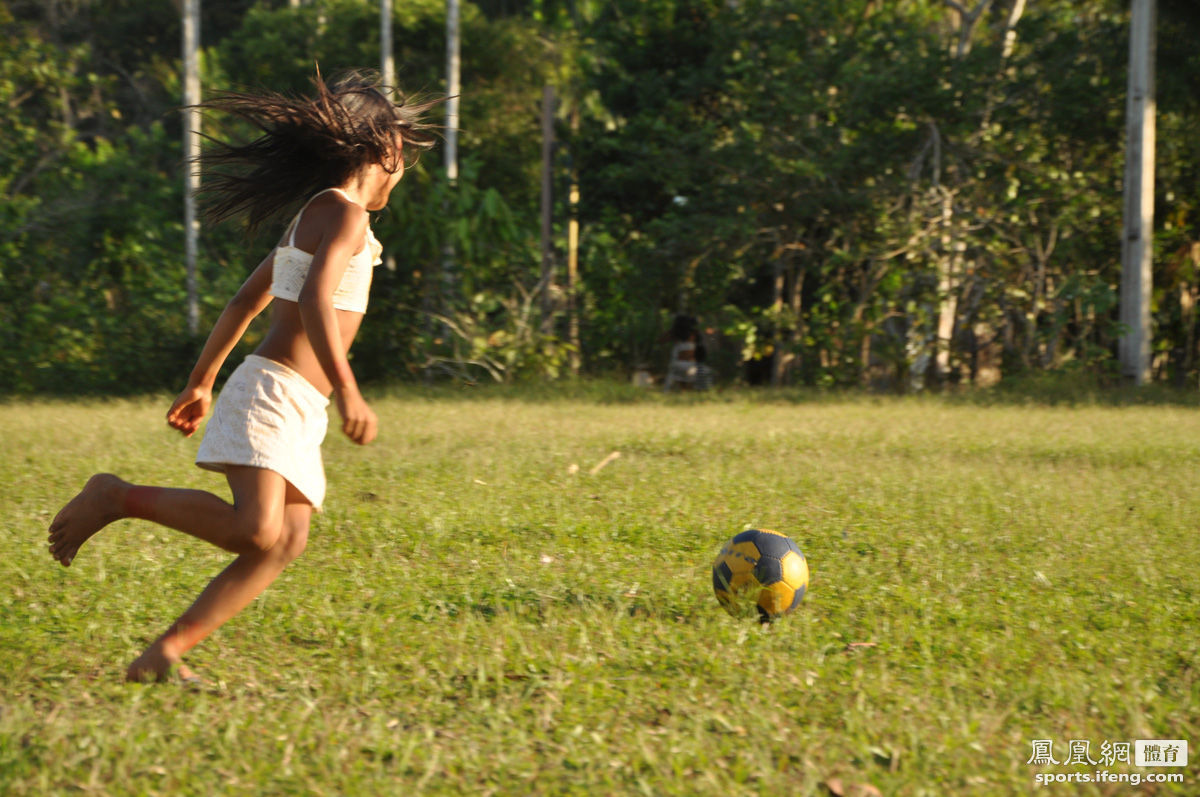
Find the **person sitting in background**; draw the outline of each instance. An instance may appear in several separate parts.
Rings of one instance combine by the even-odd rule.
[[[713,380],[713,372],[710,366],[707,365],[707,350],[703,341],[698,332],[695,351],[696,371],[694,385],[694,389],[704,391],[712,388]]]

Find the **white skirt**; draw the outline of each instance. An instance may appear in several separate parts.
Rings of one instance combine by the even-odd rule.
[[[326,482],[320,448],[327,431],[329,400],[301,375],[283,364],[257,355],[248,355],[230,377],[219,394],[196,457],[196,465],[223,473],[228,465],[260,467],[279,473],[303,495],[317,510],[321,509],[326,488]]]

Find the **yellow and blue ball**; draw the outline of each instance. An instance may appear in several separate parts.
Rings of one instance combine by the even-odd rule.
[[[799,605],[807,590],[809,575],[807,561],[795,542],[785,535],[771,530],[747,530],[735,536],[723,546],[712,566],[713,587],[717,598],[724,608],[735,616],[744,613],[744,607],[752,598],[761,622],[768,622],[794,611]]]

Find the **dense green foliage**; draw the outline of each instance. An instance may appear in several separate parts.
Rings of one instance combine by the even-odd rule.
[[[565,373],[570,352],[566,271],[567,219],[580,218],[578,345],[584,368],[594,373],[662,363],[656,341],[673,311],[700,315],[721,378],[898,387],[1068,368],[1110,375],[1117,337],[1128,8],[1118,0],[1031,2],[1019,16],[1009,0],[967,4],[985,13],[965,19],[944,2],[713,0],[483,0],[464,5],[461,177],[450,186],[434,151],[407,178],[375,225],[396,268],[381,271],[354,363],[366,380],[443,373],[508,380]],[[199,343],[186,332],[179,132],[180,23],[175,6],[156,0],[0,1],[0,392],[143,390],[177,385]],[[1158,153],[1154,320],[1155,377],[1183,382],[1199,369],[1196,308],[1200,292],[1200,60],[1194,48],[1200,17],[1191,2],[1163,0],[1160,11]],[[257,86],[300,92],[318,61],[325,71],[378,63],[378,6],[361,0],[243,1],[202,5],[205,87]],[[438,92],[444,84],[445,8],[441,0],[395,3],[398,80],[409,91]],[[200,274],[207,323],[271,242],[248,241],[233,229],[205,229]],[[540,105],[546,82],[558,92],[553,284],[540,281]],[[206,133],[236,135],[225,120],[211,119]],[[567,204],[568,186],[576,177],[582,192],[578,207]]]
[[[523,400],[508,387],[373,394],[382,436],[366,450],[332,434],[325,447],[331,489],[325,513],[316,517],[307,550],[266,593],[193,651],[187,663],[211,683],[207,690],[121,684],[125,665],[181,612],[230,555],[172,531],[138,521],[121,521],[86,543],[70,570],[53,563],[42,544],[50,517],[97,466],[145,481],[225,491],[220,477],[191,466],[194,446],[161,423],[168,400],[0,403],[0,499],[9,510],[0,559],[0,793],[14,797],[83,793],[111,795],[796,795],[1196,795],[1200,764],[1196,758],[1200,597],[1200,504],[1189,499],[1200,458],[1200,415],[1191,406],[987,405],[938,397],[771,401],[780,393],[732,392],[715,401],[670,400],[610,385],[569,401]],[[726,538],[748,525],[783,529],[801,545],[812,567],[811,590],[798,610],[768,632],[726,616],[712,593],[709,565]],[[1056,760],[1066,761],[1068,740],[1086,740],[1098,760],[1102,743],[1143,738],[1193,739],[1185,782],[1176,786],[1094,784],[1034,790],[1035,774],[1091,772],[1104,767],[1031,766],[1031,740],[1053,739]],[[594,475],[588,472],[615,449],[622,456]],[[1117,765],[1111,772],[1146,775],[1153,770]]]

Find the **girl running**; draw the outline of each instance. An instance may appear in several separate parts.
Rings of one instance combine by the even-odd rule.
[[[346,436],[364,446],[376,438],[377,418],[358,390],[347,356],[366,309],[373,267],[380,263],[381,247],[370,230],[368,212],[380,210],[418,152],[432,146],[435,138],[420,116],[434,103],[394,103],[373,80],[356,72],[328,85],[317,75],[312,98],[225,92],[200,107],[230,113],[252,122],[262,133],[248,144],[220,144],[204,158],[209,219],[218,221],[245,214],[251,229],[303,202],[275,249],[257,266],[218,318],[184,389],[166,414],[169,425],[190,437],[213,408],[196,460],[200,467],[224,473],[232,493],[232,503],[201,490],[134,485],[112,474],[95,474],[55,518],[49,529],[49,551],[62,565],[69,566],[83,543],[107,525],[122,518],[141,518],[190,534],[237,555],[188,609],[126,669],[128,681],[164,680],[175,668],[184,680],[198,680],[180,661],[184,654],[257,597],[305,549],[312,512],[321,508],[326,486],[320,447],[326,432],[329,396],[333,394]],[[223,363],[254,318],[273,302],[271,324],[263,342],[232,373],[212,407],[213,384]]]

